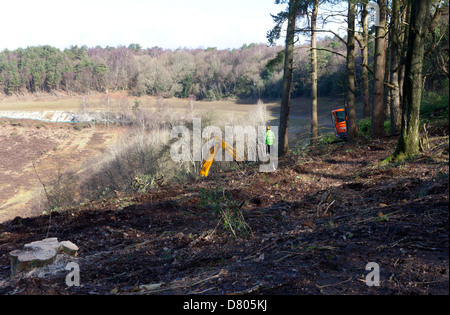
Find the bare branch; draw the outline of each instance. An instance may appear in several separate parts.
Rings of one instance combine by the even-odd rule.
[[[331,50],[324,48],[315,48],[315,50],[321,51],[325,51],[335,54],[344,58],[346,58],[348,57],[336,51]]]
[[[374,74],[374,73],[372,69],[367,65],[366,64],[362,64],[362,66],[366,68],[373,76]]]
[[[347,45],[347,41],[346,41],[339,35],[335,32],[330,30],[315,30],[315,32],[327,32],[331,33],[342,42],[346,45]],[[296,32],[310,32],[313,30],[309,29],[296,29]]]

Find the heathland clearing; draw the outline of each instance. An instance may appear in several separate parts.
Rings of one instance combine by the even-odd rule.
[[[171,98],[164,99],[153,96],[134,97],[129,96],[124,92],[104,93],[69,95],[61,92],[50,94],[33,94],[6,96],[0,94],[0,112],[13,111],[64,111],[79,112],[85,110],[90,111],[118,110],[131,111],[137,100],[141,108],[157,110],[159,106],[183,115],[190,107],[189,99]],[[217,101],[194,101],[194,112],[198,117],[207,112],[212,112],[222,119],[243,118],[248,112],[256,107],[256,100],[242,101],[237,101],[233,99],[225,100]],[[290,117],[295,127],[309,127],[310,111],[310,98],[297,98],[292,100]],[[321,98],[318,107],[319,124],[323,127],[330,127],[329,116],[331,110],[344,107],[344,101],[327,98]],[[271,123],[277,123],[279,115],[280,100],[263,100]],[[362,113],[361,104],[357,102],[357,113]]]
[[[28,120],[13,120],[1,118],[0,123],[0,221],[11,219],[19,215],[25,217],[42,213],[45,202],[45,192],[39,178],[48,185],[61,174],[68,171],[78,172],[84,168],[84,163],[91,157],[101,153],[111,144],[115,142],[121,132],[120,128],[111,128],[105,129],[102,125],[93,128],[88,125],[79,128],[72,124],[56,123],[50,123]]]
[[[62,174],[70,171],[75,174],[81,173],[87,166],[88,161],[104,152],[115,143],[126,130],[121,126],[103,123],[87,124],[54,123],[30,120],[17,120],[0,117],[0,221],[11,219],[18,215],[25,217],[42,213],[46,199],[43,185],[48,185],[58,179]],[[75,112],[88,111],[104,111],[132,113],[134,106],[157,116],[158,112],[164,111],[167,117],[179,119],[188,113],[196,117],[210,116],[219,125],[245,125],[250,113],[257,108],[257,101],[239,102],[232,100],[210,101],[197,101],[191,102],[187,99],[148,97],[131,97],[122,92],[104,94],[80,95],[53,94],[13,96],[2,96],[0,103],[0,114],[7,111],[12,112],[65,111]],[[308,133],[310,112],[309,99],[293,99],[291,113],[291,137],[296,138],[298,133]],[[332,100],[323,99],[319,102],[319,121],[323,131],[330,131],[329,112],[344,105]],[[277,126],[279,114],[279,101],[264,101],[267,122]]]

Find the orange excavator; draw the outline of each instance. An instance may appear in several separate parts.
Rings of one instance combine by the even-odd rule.
[[[203,160],[202,165],[200,172],[200,176],[207,177],[212,164],[217,153],[219,149],[219,146],[221,146],[222,150],[226,152],[230,156],[238,163],[242,161],[246,161],[245,156],[241,156],[238,151],[228,144],[222,139],[216,136],[212,140],[213,142],[209,153],[207,157]]]
[[[336,136],[337,136],[342,139],[347,139],[347,119],[346,110],[344,109],[336,109],[331,112],[331,117],[333,128],[335,132]]]
[[[345,140],[348,138],[347,129],[347,119],[348,121],[347,112],[347,103],[345,102],[344,104],[344,108],[337,109],[332,111],[331,114],[331,119],[334,131],[335,131],[336,136],[340,138],[341,139]]]

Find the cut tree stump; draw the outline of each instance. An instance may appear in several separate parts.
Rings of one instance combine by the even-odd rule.
[[[72,256],[76,256],[79,249],[76,245],[69,241],[60,242],[55,238],[48,238],[34,242],[24,245],[24,249],[10,252],[11,270],[11,277],[15,276],[19,272],[31,269],[32,268],[39,268],[53,263],[58,255],[62,252]]]

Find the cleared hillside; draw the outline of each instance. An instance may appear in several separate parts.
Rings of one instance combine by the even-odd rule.
[[[377,167],[377,163],[391,153],[396,143],[396,137],[361,141],[351,144],[338,143],[305,150],[280,161],[279,169],[273,173],[259,173],[256,167],[226,172],[213,171],[207,179],[185,183],[165,185],[142,194],[118,194],[113,198],[90,203],[63,211],[33,218],[16,218],[0,225],[0,293],[6,294],[272,294],[448,294],[449,175],[448,126],[430,135],[430,146],[423,154],[403,163]],[[81,286],[68,288],[65,283],[67,271],[58,269],[48,273],[21,274],[10,280],[9,252],[31,242],[47,237],[70,240],[81,248],[77,260],[81,267]],[[234,237],[213,212],[211,206],[219,199],[223,201],[222,208],[238,205],[251,232]],[[380,265],[380,286],[367,287],[365,278],[368,273],[365,268],[370,261]],[[225,199],[218,198],[217,191],[223,192]]]

